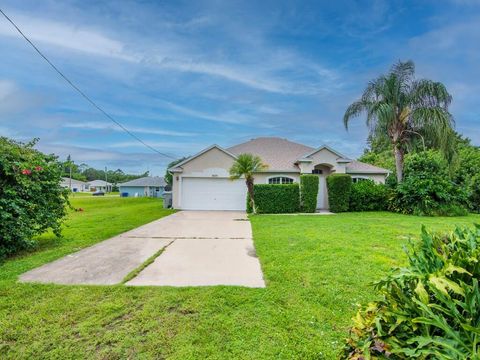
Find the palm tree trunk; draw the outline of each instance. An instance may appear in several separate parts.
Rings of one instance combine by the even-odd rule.
[[[247,190],[249,195],[251,208],[254,214],[256,213],[256,210],[254,198],[254,188],[253,179],[247,178],[246,181]]]
[[[395,162],[396,170],[397,182],[400,183],[403,181],[403,175],[404,155],[404,151],[397,145],[395,145],[394,150]]]

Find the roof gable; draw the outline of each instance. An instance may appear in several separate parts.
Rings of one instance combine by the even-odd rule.
[[[299,159],[299,160],[308,158],[321,151],[325,149],[329,151],[339,157],[340,159],[345,160],[348,162],[349,159],[345,156],[327,145],[324,144],[319,147],[320,148],[314,149],[314,150],[303,155],[301,159]]]
[[[217,149],[223,152],[234,159],[238,158],[232,153],[216,144],[213,144],[213,145],[209,147],[204,149],[198,153],[188,158],[177,164],[173,167],[168,169],[168,171],[174,172],[178,172],[182,170],[182,166],[195,159],[199,157],[213,149]]]

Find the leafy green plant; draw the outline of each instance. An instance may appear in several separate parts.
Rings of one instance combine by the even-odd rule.
[[[48,229],[52,229],[56,235],[60,235],[60,227],[63,219],[66,214],[66,206],[68,202],[68,190],[60,186],[62,171],[60,164],[54,156],[41,153],[33,148],[35,141],[25,144],[1,137],[0,144],[0,259],[19,251],[35,245],[34,236],[42,233]]]
[[[406,359],[471,360],[480,358],[480,292],[479,288],[480,268],[480,226],[477,225],[474,230],[457,228],[454,232],[444,235],[430,233],[423,228],[420,242],[416,243],[410,242],[406,251],[408,258],[408,267],[394,270],[386,277],[376,284],[376,289],[380,291],[382,298],[359,311],[353,320],[354,324],[341,355],[341,359]]]
[[[294,213],[300,211],[300,196],[299,185],[295,183],[291,184],[254,184],[255,204],[257,208],[257,213]],[[247,212],[252,212],[251,201],[249,200],[249,196],[247,193]]]
[[[302,211],[308,213],[313,213],[316,211],[317,203],[317,197],[319,189],[319,176],[310,174],[305,174],[300,176],[300,187],[301,207]]]
[[[327,177],[327,184],[330,210],[333,212],[346,212],[349,208],[351,188],[352,186],[352,179],[350,175],[346,174],[332,174]]]
[[[260,157],[252,154],[247,153],[243,153],[237,157],[229,170],[230,178],[232,180],[240,179],[241,177],[245,177],[245,183],[247,188],[248,196],[248,202],[247,207],[250,208],[253,213],[257,212],[255,201],[256,201],[254,194],[254,174],[261,171],[266,170],[268,166],[264,164]]]
[[[350,199],[350,204],[349,211],[383,211],[388,209],[389,190],[384,184],[376,184],[371,180],[366,179],[353,184],[352,185]]]
[[[471,179],[470,186],[470,196],[469,194],[470,208],[475,212],[480,213],[480,175],[477,175]]]
[[[463,187],[458,186],[449,178],[447,165],[440,154],[434,151],[427,151],[419,153],[412,154],[406,159],[405,166],[405,176],[404,181],[397,186],[390,206],[393,211],[409,214],[433,216],[458,216],[467,214],[466,206],[468,202],[468,191]]]

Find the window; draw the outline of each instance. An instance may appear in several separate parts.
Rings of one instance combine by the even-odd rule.
[[[372,181],[371,179],[364,177],[352,177],[352,182],[355,183],[361,182],[364,181]]]
[[[273,177],[268,179],[268,183],[271,184],[290,184],[294,182],[294,179],[287,177],[283,177],[279,176],[281,177]]]
[[[323,172],[323,170],[321,169],[313,169],[312,172],[312,174],[322,174]]]

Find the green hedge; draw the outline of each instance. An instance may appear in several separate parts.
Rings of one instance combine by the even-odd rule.
[[[349,211],[384,211],[388,209],[389,191],[385,184],[375,184],[374,181],[365,179],[352,184],[350,199],[350,206]]]
[[[317,203],[317,196],[319,189],[319,177],[316,175],[306,174],[300,176],[300,190],[301,204],[302,212],[310,213],[314,213],[316,211]]]
[[[258,184],[254,185],[254,192],[255,204],[257,209],[257,213],[294,213],[300,211],[300,193],[298,184],[294,183],[295,184]],[[248,195],[247,196],[247,212],[252,212]]]
[[[352,184],[352,180],[350,175],[344,174],[332,174],[327,177],[327,182],[329,202],[330,210],[333,212],[344,212],[348,211],[349,207],[350,197]]]

